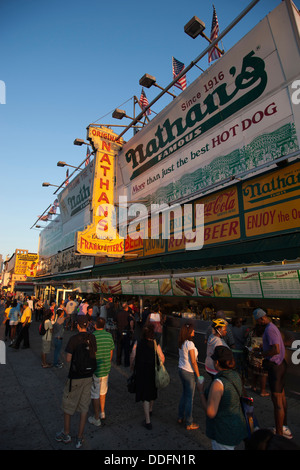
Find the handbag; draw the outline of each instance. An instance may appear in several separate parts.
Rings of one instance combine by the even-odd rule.
[[[250,438],[254,431],[258,429],[259,427],[257,419],[254,413],[254,404],[253,399],[252,397],[244,396],[240,396],[237,388],[235,384],[230,380],[226,377],[225,377],[234,387],[238,394],[243,414],[245,418],[247,429],[248,434],[248,438]]]
[[[135,393],[136,391],[136,375],[135,370],[132,375],[127,379],[127,388],[129,393]]]
[[[155,384],[157,389],[161,389],[167,387],[170,382],[170,377],[157,351],[157,344],[155,340],[154,339],[155,357]]]

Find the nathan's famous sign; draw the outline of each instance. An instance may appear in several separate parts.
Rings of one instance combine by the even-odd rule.
[[[256,168],[281,156],[290,154],[297,150],[300,136],[299,113],[290,95],[293,81],[299,77],[300,57],[298,45],[299,33],[295,24],[298,18],[291,18],[286,2],[282,2],[278,7],[259,23],[244,37],[194,81],[140,131],[122,147],[118,160],[128,198],[132,200],[149,196],[151,202],[168,203],[175,201],[239,174]],[[278,27],[284,20],[285,30],[283,35]],[[299,18],[299,13],[293,9],[292,14]]]
[[[125,153],[126,161],[132,165],[133,172],[131,178],[132,179],[150,168],[154,165],[168,156],[176,150],[209,130],[259,97],[265,89],[267,82],[267,75],[265,69],[265,64],[263,60],[255,56],[254,51],[252,51],[244,57],[239,74],[234,66],[229,72],[235,78],[233,91],[227,82],[222,83],[211,92],[207,94],[202,102],[200,101],[189,108],[184,117],[179,117],[172,122],[167,118],[163,124],[158,125],[154,137],[150,141],[140,144],[135,148],[131,148]],[[246,90],[248,91],[237,99],[237,97],[240,92]],[[224,75],[219,75],[219,83],[224,77]],[[181,108],[185,111],[187,108],[187,104]]]
[[[114,203],[115,157],[123,141],[117,141],[117,135],[109,129],[101,127],[93,127],[89,126],[87,138],[96,152],[94,163],[94,175],[92,197],[92,223],[83,231],[77,232],[75,245],[77,252],[81,254],[98,256],[119,257],[124,256],[124,240],[116,231],[114,221]]]

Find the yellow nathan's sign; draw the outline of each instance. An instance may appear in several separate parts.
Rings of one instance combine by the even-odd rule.
[[[117,140],[117,135],[109,129],[102,127],[95,127],[89,126],[87,138],[90,141],[95,153],[94,175],[92,197],[92,211],[93,215],[92,222],[84,231],[77,232],[76,247],[78,253],[91,256],[97,256],[120,257],[124,255],[124,239],[120,237],[116,230],[114,201],[115,161],[116,155],[119,149],[123,144],[123,140]]]

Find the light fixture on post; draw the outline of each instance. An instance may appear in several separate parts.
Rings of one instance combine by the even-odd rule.
[[[58,161],[57,164],[57,166],[62,167],[67,166],[73,168],[77,169],[75,170],[81,171],[81,169],[75,166],[70,165],[65,162],[61,161]]]
[[[44,187],[53,186],[59,188],[59,187],[60,186],[51,184],[48,182],[43,182],[42,185]]]
[[[78,146],[87,145],[89,146],[90,144],[85,142],[83,139],[80,139],[76,138],[73,143],[74,145]]]
[[[194,16],[184,27],[184,32],[192,38],[194,39],[199,35],[200,35],[204,38],[210,43],[212,43],[211,39],[206,36],[204,32],[205,28],[205,23],[202,21],[196,16]],[[213,46],[223,55],[225,50],[221,50],[217,45]]]
[[[155,77],[150,75],[146,73],[139,81],[139,84],[144,87],[146,88],[150,88],[151,86],[155,86],[162,90],[164,90],[164,88],[163,88],[157,84],[156,79]],[[177,96],[168,91],[165,91],[174,98]]]
[[[136,119],[127,115],[125,111],[121,109],[117,108],[113,111],[112,116],[113,118],[121,120],[122,119],[125,117],[130,119],[132,120]],[[144,125],[145,124],[141,121],[137,120],[137,122],[139,122]]]

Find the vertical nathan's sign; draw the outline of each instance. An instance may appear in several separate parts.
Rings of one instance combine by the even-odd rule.
[[[117,135],[109,129],[101,127],[93,127],[89,126],[87,138],[96,152],[95,156],[93,188],[92,195],[92,208],[93,214],[92,223],[83,231],[77,233],[76,247],[78,253],[86,255],[117,257],[124,256],[124,242],[123,238],[119,236],[116,230],[114,203],[115,160],[115,157],[119,149],[123,145],[123,140],[117,140]]]

